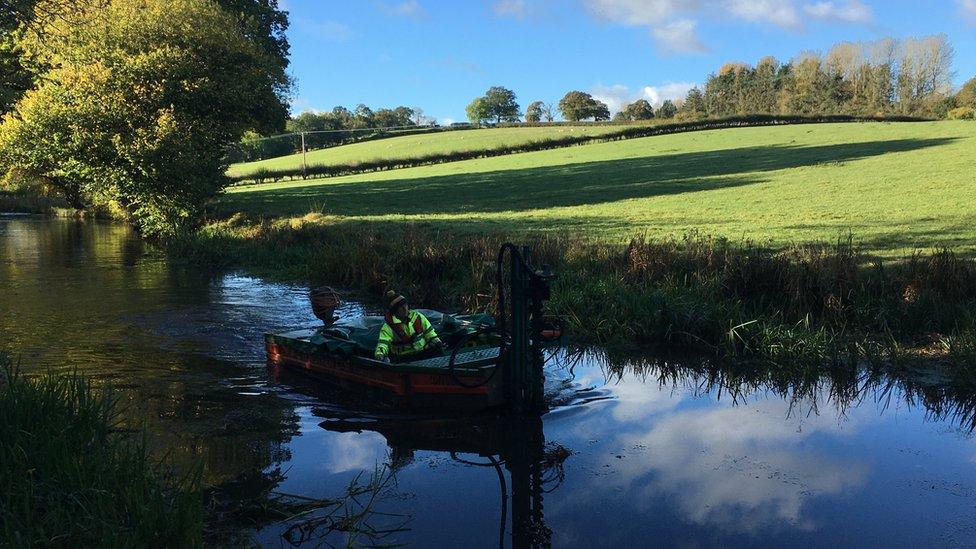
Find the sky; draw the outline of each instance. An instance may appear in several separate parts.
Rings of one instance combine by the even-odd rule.
[[[804,51],[825,52],[837,42],[916,37],[945,33],[955,48],[956,85],[976,76],[976,0],[316,0],[278,0],[290,14],[291,73],[296,82],[292,113],[365,103],[372,108],[404,106],[419,108],[442,124],[465,120],[465,105],[495,84],[514,90],[522,107],[537,99],[555,104],[570,89],[590,92],[615,110],[642,96],[654,103],[680,97],[727,61],[753,63],[770,54],[785,62]]]

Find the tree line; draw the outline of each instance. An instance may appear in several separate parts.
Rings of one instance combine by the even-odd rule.
[[[831,47],[825,55],[806,51],[785,64],[767,56],[753,66],[737,62],[727,63],[708,76],[703,88],[693,87],[683,99],[667,99],[657,106],[642,98],[629,103],[612,116],[608,106],[585,91],[570,90],[555,104],[539,100],[529,103],[523,112],[514,91],[502,86],[493,86],[467,104],[467,120],[476,125],[511,123],[552,123],[559,116],[570,122],[588,121],[625,123],[653,120],[692,120],[763,114],[820,116],[824,115],[879,116],[899,115],[938,118],[973,118],[976,104],[971,98],[976,88],[976,78],[966,84],[958,94],[953,94],[952,83],[953,48],[944,34],[919,39],[911,38],[900,41],[888,38],[872,42],[844,42]],[[288,131],[296,133],[323,130],[334,130],[328,134],[306,136],[306,147],[314,149],[348,142],[354,135],[339,130],[417,125],[412,109],[402,107],[372,111],[360,104],[353,112],[340,106],[327,113],[304,113],[288,121]],[[253,140],[256,135],[248,134],[240,147],[245,157],[265,158],[302,150],[295,140]]]
[[[504,87],[494,85],[483,96],[475,98],[466,108],[467,117],[472,124],[499,123],[512,123],[521,121],[522,114],[514,92]],[[573,90],[567,93],[558,103],[556,108],[565,120],[576,122],[589,119],[600,122],[610,120],[610,112],[608,106],[585,92]],[[552,104],[541,101],[534,101],[528,105],[525,114],[525,121],[531,123],[552,122],[555,118]]]
[[[708,77],[703,89],[692,89],[681,108],[687,118],[718,117],[749,114],[843,114],[864,116],[905,115],[946,119],[950,111],[959,107],[952,85],[954,49],[945,35],[935,35],[919,39],[911,38],[900,41],[888,38],[872,42],[843,42],[832,47],[824,55],[814,52],[806,52],[784,64],[772,57],[764,57],[754,66],[738,63],[727,63]]]
[[[955,94],[952,87],[954,50],[946,35],[900,40],[888,38],[872,42],[844,42],[831,47],[825,55],[806,51],[785,64],[766,56],[754,66],[736,62],[728,63],[708,76],[703,87],[693,87],[684,98],[664,101],[656,107],[645,99],[637,99],[613,115],[614,122],[629,122],[662,119],[690,120],[764,114],[825,116],[842,115],[878,117],[892,115],[937,118],[973,118],[976,111],[976,78],[969,81]],[[515,93],[497,85],[467,106],[468,119],[474,124],[516,122],[523,119]],[[574,90],[566,93],[554,109],[570,122],[612,120],[607,105],[585,92]],[[553,104],[536,100],[526,107],[523,120],[528,123],[552,122],[555,118]]]
[[[368,131],[393,128],[419,128],[430,124],[434,121],[426,116],[421,108],[402,107],[373,109],[364,104],[359,104],[353,110],[339,105],[329,111],[306,111],[288,119],[285,125],[285,135],[265,137],[252,130],[245,132],[239,143],[232,147],[231,162],[256,160],[300,152],[303,142],[294,134],[303,134],[305,149],[312,150],[347,143],[369,135]]]

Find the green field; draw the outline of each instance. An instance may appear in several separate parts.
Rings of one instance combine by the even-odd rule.
[[[480,150],[526,143],[532,141],[568,136],[599,135],[620,130],[623,126],[616,125],[564,126],[553,126],[497,128],[450,131],[380,139],[307,152],[307,164],[312,165],[341,165],[377,159],[404,159],[432,154]],[[254,162],[233,164],[228,171],[228,175],[235,176],[246,175],[262,169],[296,169],[302,167],[302,154],[297,154]]]
[[[914,123],[855,123],[728,129],[620,141],[328,179],[259,185],[231,189],[217,204],[218,210],[268,216],[299,216],[318,211],[332,220],[375,222],[425,222],[459,231],[563,231],[615,240],[641,233],[657,238],[691,231],[776,245],[815,240],[833,240],[851,233],[867,250],[888,256],[944,245],[969,253],[976,251],[976,123],[962,121]],[[376,142],[333,149],[331,154],[355,156],[350,150]]]

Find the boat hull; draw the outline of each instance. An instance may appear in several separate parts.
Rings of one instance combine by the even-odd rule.
[[[402,364],[390,364],[362,357],[349,357],[323,352],[299,340],[291,341],[286,337],[269,335],[266,339],[266,348],[269,364],[274,367],[283,368],[346,389],[371,393],[398,407],[416,409],[442,409],[475,411],[495,407],[504,403],[502,371],[497,371],[488,379],[494,364],[475,369],[458,370],[456,377],[466,385],[481,385],[476,387],[467,387],[459,384],[447,368],[419,367],[410,363]]]

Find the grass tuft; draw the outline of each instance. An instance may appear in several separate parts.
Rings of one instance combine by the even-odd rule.
[[[97,389],[80,376],[50,374],[33,379],[20,374],[7,358],[0,357],[0,540],[1,546],[98,546],[102,547],[195,546],[202,545],[202,500],[196,473],[174,478],[150,458],[143,440],[120,433],[119,403],[111,391]]]

